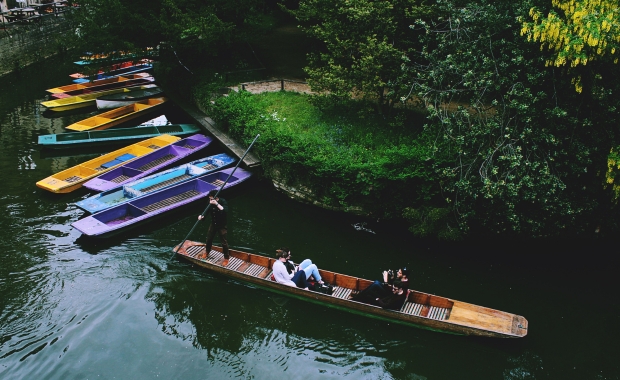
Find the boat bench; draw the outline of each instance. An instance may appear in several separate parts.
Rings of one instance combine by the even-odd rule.
[[[427,308],[429,313],[424,317],[431,319],[441,320],[445,320],[449,317],[449,312],[448,308],[442,308],[431,306],[419,304],[411,302],[406,302],[403,306],[400,311],[403,313],[416,316],[422,316],[422,312]]]

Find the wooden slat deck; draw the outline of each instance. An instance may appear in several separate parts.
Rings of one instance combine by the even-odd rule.
[[[148,192],[168,186],[182,181],[193,177],[184,173],[183,175],[171,178],[171,179],[159,183],[145,188],[141,190],[141,191],[145,193]]]
[[[156,145],[152,144],[153,145],[149,145],[148,148],[153,149],[158,149],[162,147]]]
[[[352,289],[335,286],[333,290],[332,296],[343,299],[348,299],[352,291]]]
[[[147,206],[140,208],[143,212],[149,213],[162,208],[166,207],[170,205],[181,201],[187,199],[194,197],[200,194],[197,190],[191,190],[186,192],[185,192],[169,198],[159,201]]]
[[[184,147],[182,148],[190,149],[192,150],[196,148],[196,146],[188,145],[190,144],[186,144],[181,146]]]
[[[160,158],[141,166],[141,167],[137,168],[137,170],[144,171],[146,171],[154,167],[172,159],[176,157],[178,157],[177,156],[170,154],[169,154]]]
[[[264,271],[265,267],[257,264],[252,264],[243,272],[246,274],[251,275],[255,277],[259,277],[260,274]]]
[[[214,180],[216,181],[211,182],[211,184],[217,187],[221,187],[224,183],[225,182],[219,179]]]
[[[110,182],[116,183],[120,183],[124,181],[125,181],[131,177],[125,175],[121,175],[117,177],[110,180]]]

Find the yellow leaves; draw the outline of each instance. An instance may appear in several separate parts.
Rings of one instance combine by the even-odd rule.
[[[532,22],[522,22],[521,35],[526,36],[528,41],[540,42],[541,50],[545,48],[556,52],[554,58],[546,62],[546,66],[563,66],[570,63],[570,67],[585,65],[590,61],[603,56],[608,53],[615,54],[616,48],[620,47],[620,17],[620,5],[618,0],[551,0],[552,5],[556,8],[545,17],[534,7],[528,11]],[[581,91],[580,80],[575,84],[577,93]],[[615,58],[614,63],[619,62]]]

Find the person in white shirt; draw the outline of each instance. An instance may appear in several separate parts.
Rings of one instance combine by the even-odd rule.
[[[273,267],[273,274],[276,282],[290,286],[302,288],[308,290],[308,285],[305,271],[297,269],[298,270],[289,272],[285,264],[290,253],[280,249],[276,251],[276,256],[278,259],[274,262]]]

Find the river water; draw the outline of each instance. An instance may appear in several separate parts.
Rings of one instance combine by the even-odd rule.
[[[523,315],[530,321],[529,336],[516,340],[461,337],[391,324],[284,297],[212,274],[171,257],[171,248],[186,236],[201,209],[178,215],[121,238],[94,244],[82,238],[69,224],[85,215],[73,203],[89,195],[84,189],[65,195],[51,195],[35,187],[36,181],[94,156],[95,152],[72,152],[53,155],[37,150],[37,135],[63,132],[63,126],[89,116],[89,112],[48,119],[38,105],[45,97],[44,89],[69,83],[67,75],[76,69],[56,59],[0,80],[0,175],[2,179],[0,225],[0,379],[176,379],[231,378],[312,379],[316,378],[417,379],[619,379],[619,308],[615,249],[604,241],[516,242],[493,240],[447,244],[413,238],[397,226],[323,210],[292,201],[274,190],[268,181],[256,179],[226,196],[231,207],[230,243],[234,248],[270,255],[280,245],[291,245],[294,259],[309,258],[328,270],[374,279],[384,269],[407,265],[412,273],[412,288]],[[375,233],[355,230],[351,224],[365,222]],[[204,239],[204,225],[190,239]]]

